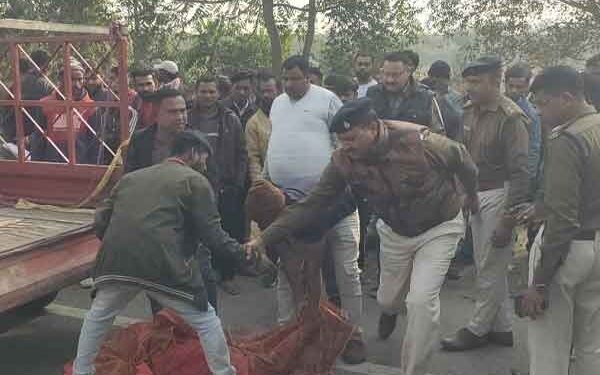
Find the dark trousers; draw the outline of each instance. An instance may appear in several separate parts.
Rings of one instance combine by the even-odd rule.
[[[244,243],[247,237],[247,222],[245,208],[245,199],[246,195],[244,190],[232,187],[223,189],[219,199],[219,212],[221,217],[223,229],[233,238],[239,242]],[[235,275],[237,266],[235,260],[228,256],[218,253],[214,253],[212,259],[213,268],[220,274],[222,281],[228,281],[233,279]]]
[[[323,251],[322,265],[321,270],[322,276],[326,291],[329,301],[335,304],[336,306],[341,307],[341,301],[337,284],[335,269],[334,258],[331,249],[326,247]]]
[[[360,234],[359,243],[359,253],[358,264],[361,269],[364,269],[364,264],[366,256],[367,234],[367,229],[369,225],[371,218],[371,213],[368,206],[367,201],[360,199],[357,200],[357,205],[359,216],[359,236]]]

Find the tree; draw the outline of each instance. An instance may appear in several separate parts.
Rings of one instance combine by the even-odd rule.
[[[228,72],[241,68],[248,68],[255,69],[267,67],[271,64],[271,54],[269,37],[265,28],[261,24],[254,30],[246,30],[243,25],[226,21],[221,18],[198,21],[196,32],[187,36],[187,40],[182,43],[178,57],[181,69],[186,72],[188,78],[195,77],[207,72],[223,71]],[[284,33],[281,37],[280,45],[284,53],[289,50],[291,37],[290,33]]]
[[[466,58],[472,58],[475,54],[488,53],[499,54],[509,61],[515,59],[524,59],[533,64],[540,65],[554,64],[567,58],[580,59],[599,46],[600,26],[600,4],[595,0],[484,0],[475,2],[467,0],[430,0],[429,5],[432,11],[431,22],[438,29],[448,35],[471,35],[473,40],[466,49]]]
[[[115,13],[115,7],[113,1],[93,0],[78,0],[77,6],[73,6],[73,2],[68,0],[6,0],[0,3],[0,10],[2,18],[14,18],[52,22],[72,23],[96,25],[107,25]]]
[[[7,0],[0,3],[0,17],[44,21],[49,22],[70,23],[92,25],[108,25],[116,16],[117,7],[111,0],[78,0],[77,6],[73,6],[73,2],[68,0]],[[98,61],[109,52],[109,46],[96,43],[76,43],[78,51],[89,61]],[[50,67],[55,72],[62,63],[62,59],[56,46],[41,44],[29,47],[47,49],[50,54],[58,56],[53,59]],[[2,30],[0,34],[7,34],[12,35],[23,33],[17,30]],[[7,69],[8,59],[0,59],[1,69]]]
[[[120,5],[120,16],[122,20],[127,22],[130,34],[134,61],[148,63],[156,59],[162,59],[176,55],[181,43],[187,34],[186,28],[199,20],[209,16],[214,6],[198,4],[192,1],[178,0],[167,1],[163,0],[121,0]]]
[[[419,23],[416,19],[419,10],[406,0],[391,1],[387,0],[346,0],[339,3],[339,7],[329,9],[325,14],[329,26],[324,53],[324,62],[327,67],[339,73],[350,74],[351,70],[352,55],[359,51],[365,52],[377,57],[384,51],[398,50],[415,43],[422,31]]]

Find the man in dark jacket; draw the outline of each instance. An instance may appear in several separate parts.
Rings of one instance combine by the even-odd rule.
[[[168,109],[160,112],[157,116],[157,123],[134,133],[130,142],[124,168],[125,174],[163,162],[168,156],[168,151],[177,135],[184,130],[187,123],[187,112],[181,104],[183,97],[180,92],[172,89],[161,89],[155,93],[152,104],[158,106],[166,105]],[[216,308],[217,304],[217,295],[216,278],[208,260],[210,259],[210,252],[203,246],[199,246],[198,255],[203,255],[206,260],[201,269],[209,302]],[[150,298],[152,311],[156,313],[163,307],[156,301]]]
[[[74,363],[74,374],[93,374],[93,363],[104,337],[115,318],[139,292],[143,291],[182,316],[198,332],[211,372],[216,375],[234,375],[235,371],[230,362],[228,349],[220,321],[213,308],[207,300],[196,253],[199,242],[213,251],[227,253],[238,262],[244,262],[244,249],[222,230],[210,182],[197,171],[205,169],[206,161],[211,151],[209,143],[201,133],[186,130],[177,135],[171,148],[171,156],[163,163],[124,176],[104,204],[96,211],[95,228],[102,245],[97,257],[95,270],[96,296],[84,321],[78,345],[77,357]],[[167,107],[164,102],[158,112],[165,112]],[[176,98],[180,103],[185,108],[184,98]]]
[[[230,110],[224,107],[218,100],[217,79],[211,76],[206,76],[199,79],[196,84],[196,94],[194,104],[189,117],[189,126],[206,134],[214,153],[208,163],[208,178],[215,192],[224,229],[234,238],[241,242],[247,237],[246,228],[245,205],[248,157],[243,130],[239,118]],[[233,280],[235,275],[234,263],[224,257],[216,256],[213,260],[215,269],[221,273],[223,290],[231,294],[239,294],[239,289]]]
[[[327,212],[348,186],[359,195],[366,197],[369,207],[381,218],[376,226],[381,237],[382,270],[378,301],[383,311],[379,325],[379,337],[386,340],[395,328],[397,314],[407,308],[407,326],[402,353],[402,373],[408,375],[425,375],[428,360],[438,343],[439,327],[439,294],[449,265],[464,227],[461,211],[463,200],[455,181],[458,177],[466,192],[466,206],[473,212],[478,211],[477,186],[477,170],[464,146],[432,132],[424,126],[403,122],[378,120],[368,97],[344,104],[332,120],[331,131],[336,133],[342,146],[335,150],[317,185],[304,200],[287,208],[259,237],[247,245],[252,248],[271,247],[309,226],[322,226],[326,229],[336,223],[326,223]]]
[[[253,72],[246,70],[242,70],[231,77],[232,88],[230,96],[222,101],[223,106],[234,112],[240,120],[243,129],[244,131],[248,121],[256,112],[258,108],[254,101],[254,85],[255,78]]]
[[[185,107],[174,105],[168,105],[168,110],[164,110],[159,118],[157,111],[156,122],[144,129],[136,131],[132,136],[128,149],[124,169],[126,173],[150,166],[161,162],[169,156],[169,151],[176,134],[184,130],[187,124],[187,112]],[[153,97],[152,104],[158,106],[162,105],[164,101],[174,102],[179,102],[183,97],[179,91],[167,88],[159,90]]]
[[[21,96],[23,100],[38,100],[51,94],[53,90],[52,87],[41,74],[47,72],[49,60],[49,56],[47,52],[43,50],[34,50],[30,56],[34,63],[40,68],[41,72],[33,66],[29,60],[22,60],[20,68],[21,74]],[[16,143],[16,122],[14,110],[9,107],[4,107],[0,113],[0,134],[3,135],[6,141]],[[40,125],[42,121],[43,116],[40,110],[29,108],[25,108]],[[28,116],[23,116],[26,134],[33,132],[35,128]],[[8,94],[4,91],[3,96]],[[12,90],[14,95],[14,86]]]
[[[384,58],[382,69],[382,83],[370,87],[367,92],[367,97],[372,98],[374,108],[379,118],[386,120],[408,121],[426,126],[438,133],[444,133],[444,128],[440,117],[439,106],[433,92],[415,81],[413,75],[416,62],[414,52],[408,51],[389,53]]]
[[[157,91],[157,84],[152,70],[148,69],[135,69],[130,73],[132,78],[134,87],[137,94],[133,99],[131,105],[138,113],[138,118],[136,126],[136,130],[141,130],[155,123],[155,112],[151,100],[152,95]]]
[[[429,84],[426,84],[434,93],[439,106],[444,125],[445,132],[448,137],[454,140],[461,141],[463,133],[462,124],[463,107],[465,103],[465,97],[450,86],[451,70],[449,64],[441,60],[437,60],[429,67],[427,80]],[[425,84],[424,80],[420,82]]]

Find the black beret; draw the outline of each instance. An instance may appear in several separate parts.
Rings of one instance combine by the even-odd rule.
[[[205,134],[197,130],[187,129],[183,131],[176,134],[173,144],[173,148],[179,147],[183,147],[183,145],[187,145],[189,147],[200,147],[204,151],[210,155],[212,155],[212,148]]]
[[[253,80],[255,76],[254,72],[253,72],[249,70],[240,70],[231,76],[230,80],[232,84],[245,80]]]
[[[333,133],[342,133],[348,131],[354,126],[360,124],[364,124],[364,122],[376,117],[376,115],[372,105],[372,101],[369,97],[364,97],[359,99],[346,102],[338,111],[333,118],[330,127],[330,131]]]
[[[444,61],[440,60],[438,60],[431,64],[428,74],[431,77],[440,77],[450,79],[451,69],[449,65],[449,64]]]
[[[497,56],[483,56],[467,64],[465,68],[462,73],[462,77],[474,76],[491,72],[496,71],[502,68],[503,64],[502,59]]]

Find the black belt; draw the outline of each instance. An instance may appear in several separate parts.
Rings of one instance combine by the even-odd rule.
[[[584,241],[591,241],[595,240],[596,230],[584,230],[579,232],[575,235],[573,239],[575,240]]]

